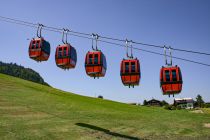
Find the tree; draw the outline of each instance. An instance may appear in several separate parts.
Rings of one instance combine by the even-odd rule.
[[[148,105],[147,100],[144,100],[143,103],[143,105]]]
[[[0,73],[1,73],[13,76],[27,80],[31,81],[45,85],[49,86],[39,74],[35,71],[29,68],[25,68],[22,66],[20,66],[15,63],[14,64],[12,63],[4,63],[0,61]]]
[[[202,106],[203,108],[204,102],[201,95],[198,94],[196,98],[196,101],[198,105],[201,109]]]
[[[210,108],[210,103],[205,103],[204,106],[206,108]]]

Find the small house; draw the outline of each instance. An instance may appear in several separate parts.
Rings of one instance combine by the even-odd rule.
[[[150,99],[152,100],[147,101],[147,105],[154,106],[161,106],[161,101],[154,99]]]
[[[174,100],[174,104],[175,106],[179,106],[183,109],[190,109],[194,108],[194,100],[191,98],[175,98]]]

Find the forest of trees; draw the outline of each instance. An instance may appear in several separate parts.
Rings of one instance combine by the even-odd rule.
[[[20,66],[15,63],[4,63],[0,61],[0,73],[1,73],[9,75],[23,79],[27,80],[41,84],[49,86],[39,74],[40,73],[38,73],[33,70],[29,68],[25,68],[22,66]]]

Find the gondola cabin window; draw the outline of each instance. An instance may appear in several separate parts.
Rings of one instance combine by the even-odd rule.
[[[37,41],[36,44],[36,49],[40,48],[39,47],[39,45],[40,41]]]
[[[89,64],[92,64],[93,54],[89,54]]]
[[[58,55],[59,58],[62,58],[62,48],[59,48]]]
[[[73,47],[72,52],[72,58],[76,63],[77,61],[77,54],[75,49]]]
[[[129,71],[129,62],[125,62],[125,72],[128,73]]]
[[[166,70],[165,73],[167,83],[168,82],[170,81],[170,74],[169,70]]]
[[[98,54],[95,54],[94,57],[94,64],[98,64]]]
[[[177,81],[177,79],[176,70],[172,70],[172,79],[173,81]]]
[[[65,47],[64,49],[63,56],[66,57],[67,55],[67,48]]]
[[[182,77],[181,70],[179,70],[179,80],[182,81]]]
[[[131,72],[135,72],[135,62],[131,62]]]
[[[102,57],[101,55],[102,59],[103,66],[106,70],[107,68],[106,58],[104,54],[102,52]]]

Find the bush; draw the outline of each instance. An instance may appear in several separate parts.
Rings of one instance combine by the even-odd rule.
[[[147,100],[144,100],[143,103],[144,106],[148,105],[148,104]]]
[[[181,106],[179,106],[175,107],[179,110],[181,110]]]
[[[176,107],[172,105],[166,105],[165,104],[164,109],[169,110],[176,110]]]
[[[204,104],[205,109],[206,108],[210,108],[210,104],[208,103],[209,104]]]
[[[176,110],[176,107],[175,106],[171,106],[171,110]]]
[[[103,96],[101,95],[99,95],[98,98],[103,99]]]
[[[169,105],[165,105],[164,108],[164,109],[169,110],[171,110],[171,107]]]

